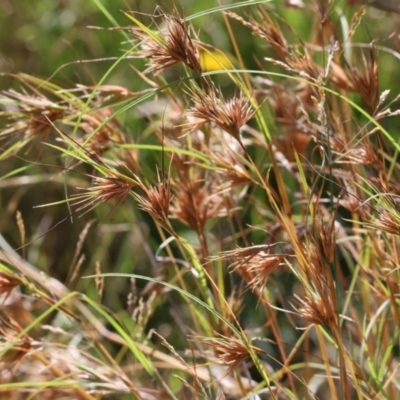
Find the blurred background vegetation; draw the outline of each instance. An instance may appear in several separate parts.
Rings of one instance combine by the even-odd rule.
[[[87,64],[78,64],[77,61],[88,61],[121,56],[124,38],[119,31],[107,31],[114,25],[99,8],[103,6],[119,26],[127,26],[130,22],[122,11],[134,11],[152,14],[158,5],[168,11],[176,5],[186,16],[217,6],[219,2],[212,0],[205,0],[200,3],[188,0],[172,1],[133,1],[95,0],[84,2],[77,0],[39,0],[35,1],[23,0],[3,0],[0,4],[0,32],[3,39],[0,44],[0,70],[4,72],[23,72],[48,78],[58,71],[54,78],[66,84],[71,83],[93,84],[99,80],[112,62],[104,60]],[[370,8],[355,37],[363,43],[375,41],[376,45],[387,46],[400,52],[400,38],[396,31],[399,27],[399,16]],[[193,24],[203,40],[229,53],[233,52],[227,31],[220,13],[210,15],[193,20]],[[303,9],[298,10],[285,6],[286,1],[271,1],[268,6],[277,12],[295,32],[306,39],[311,29],[317,29],[310,24],[313,11],[310,6],[308,12]],[[397,72],[398,58],[383,50],[380,51],[382,87],[388,87],[398,93],[400,82],[392,79],[392,73]],[[239,32],[243,45],[241,50],[248,68],[254,66],[257,45],[256,40],[241,24],[234,24],[235,32]],[[120,84],[136,90],[140,80],[131,81],[134,75],[120,65],[108,83]],[[333,1],[337,24],[341,24],[341,15],[349,15],[356,9],[343,0]],[[9,88],[11,77],[2,77],[0,88]],[[139,17],[143,21],[149,23],[145,16]],[[225,0],[224,4],[235,4]],[[98,30],[89,27],[98,27]]]

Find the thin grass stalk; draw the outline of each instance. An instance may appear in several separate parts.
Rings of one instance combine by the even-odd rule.
[[[323,336],[321,332],[320,327],[316,326],[315,325],[315,329],[320,347],[323,361],[326,371],[326,377],[330,390],[330,395],[332,396],[332,400],[339,400],[338,395],[336,389],[335,383],[332,374],[329,357],[327,352],[325,342]]]

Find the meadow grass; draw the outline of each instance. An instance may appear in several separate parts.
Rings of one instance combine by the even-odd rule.
[[[0,398],[22,399],[398,399],[400,390],[399,357],[400,234],[398,140],[390,121],[397,119],[396,96],[380,84],[382,65],[379,60],[382,49],[378,41],[355,42],[359,30],[369,24],[365,7],[344,7],[343,2],[291,2],[276,8],[267,1],[244,1],[187,15],[176,7],[156,9],[152,15],[126,10],[126,27],[119,27],[123,50],[96,84],[69,87],[54,79],[45,79],[22,73],[9,74],[19,86],[1,92],[1,178],[3,219],[0,223],[0,289],[2,308],[0,315]],[[197,19],[218,16],[233,49],[231,55],[206,42],[193,24]],[[131,63],[131,85],[115,85],[109,78],[123,64]],[[309,21],[309,29],[298,33],[290,22],[294,14]],[[244,57],[250,33],[253,37],[253,60]],[[110,21],[117,23],[100,2],[94,2]]]

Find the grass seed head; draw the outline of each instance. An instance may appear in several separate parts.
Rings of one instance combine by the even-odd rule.
[[[222,185],[223,188],[230,188],[238,186],[250,185],[255,183],[251,176],[249,172],[243,164],[239,157],[231,151],[223,153],[225,154],[213,152],[210,155],[215,165],[218,169],[218,171],[224,178],[224,182]]]
[[[348,74],[350,81],[354,87],[355,91],[359,93],[361,96],[370,113],[374,113],[379,103],[379,74],[377,58],[371,49],[369,53],[369,59],[362,53],[363,68],[356,69],[352,68]]]
[[[271,253],[270,251],[273,245],[261,245],[244,248],[238,248],[221,253],[217,258],[221,260],[231,261],[228,267],[238,273],[247,283],[248,287],[257,293],[261,293],[267,282],[269,277],[283,262],[287,255],[285,254]]]
[[[247,359],[250,357],[248,348],[243,341],[238,338],[234,337],[230,337],[218,335],[218,337],[208,338],[201,338],[200,341],[205,344],[212,348],[216,354],[218,363],[227,367],[226,375],[230,374],[230,373]],[[265,353],[264,351],[252,345],[252,350],[257,354]]]
[[[0,131],[0,136],[5,137],[17,133],[21,134],[24,138],[45,137],[49,134],[51,127],[51,122],[59,120],[71,112],[67,106],[58,104],[50,100],[43,95],[32,95],[25,92],[20,94],[14,90],[3,91],[0,96],[0,102],[8,105],[9,111],[4,111],[0,112],[0,116],[6,120],[10,121],[8,126]]]
[[[316,218],[315,224],[315,228],[316,234],[318,238],[318,242],[320,246],[321,252],[324,256],[327,262],[330,263],[333,261],[336,242],[335,216],[334,212],[327,221],[323,220],[322,216]]]
[[[177,219],[189,226],[197,233],[202,233],[208,220],[226,214],[226,210],[224,204],[222,196],[214,191],[215,185],[211,178],[207,183],[202,178],[189,177],[190,173],[185,171],[180,180],[174,179],[172,184],[174,195],[170,209],[170,213],[172,217]]]
[[[300,317],[313,324],[318,325],[334,328],[336,326],[336,322],[335,309],[331,300],[329,296],[320,297],[311,295],[307,295],[301,299],[297,294],[295,296],[298,302],[299,306],[295,308]]]
[[[381,210],[379,214],[379,217],[374,219],[373,223],[372,223],[375,228],[386,232],[392,234],[396,235],[400,235],[400,218],[395,218],[394,214],[390,213],[386,210]]]
[[[88,212],[100,204],[114,202],[118,205],[127,197],[134,185],[134,181],[130,180],[125,180],[121,175],[118,177],[112,175],[105,177],[93,177],[92,186],[86,189],[86,194],[77,196],[74,202],[75,205],[79,205],[78,211],[86,210]]]
[[[162,13],[161,17],[165,26],[158,34],[157,38],[148,35],[148,33],[138,28],[134,29],[133,33],[141,42],[141,49],[139,52],[140,55],[148,59],[148,67],[145,73],[153,73],[157,74],[166,69],[182,63],[191,69],[197,74],[201,74],[202,70],[200,63],[199,52],[195,41],[190,38],[190,29],[176,12],[172,15]]]
[[[238,14],[231,12],[226,13],[232,18],[240,22],[245,26],[250,29],[253,34],[254,35],[262,39],[267,41],[271,46],[275,53],[283,60],[287,59],[290,53],[289,47],[285,37],[283,33],[277,25],[269,18],[263,13],[262,18],[262,23],[258,22],[254,18],[250,18],[247,20],[241,17]]]
[[[13,289],[21,284],[21,280],[18,278],[4,272],[0,272],[0,296],[5,295],[5,296],[2,301],[5,301],[11,293]]]
[[[135,195],[135,196],[141,209],[151,215],[154,219],[160,223],[165,226],[169,226],[168,218],[170,205],[172,197],[170,181],[169,179],[165,182],[160,181],[160,178],[157,185],[148,189],[144,187],[142,188],[144,191],[144,196]]]
[[[242,95],[236,96],[227,101],[222,98],[217,96],[214,90],[210,90],[207,94],[199,88],[193,88],[189,93],[194,104],[187,112],[185,116],[196,119],[192,122],[189,122],[186,126],[187,130],[192,131],[197,129],[207,123],[213,123],[228,133],[241,143],[240,132],[241,127],[247,123],[253,116],[255,112],[252,107],[250,101]]]
[[[3,368],[9,368],[11,365],[16,364],[18,365],[25,357],[31,348],[31,340],[28,335],[24,335],[16,340],[16,337],[21,333],[22,329],[16,321],[12,320],[7,320],[1,317],[0,324],[0,351],[7,347],[9,343],[12,343],[12,347],[7,350],[0,359],[0,365]]]

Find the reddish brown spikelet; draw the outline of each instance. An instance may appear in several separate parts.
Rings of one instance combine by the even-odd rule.
[[[348,35],[348,39],[354,36],[355,33],[362,19],[366,12],[366,9],[363,5],[353,16],[350,25],[350,27]],[[353,0],[349,0],[351,1],[351,3],[355,1]],[[357,3],[358,0],[356,0]]]
[[[299,304],[299,308],[295,308],[299,315],[299,316],[315,325],[319,325],[331,327],[336,327],[336,322],[335,309],[332,302],[330,297],[326,295],[322,297],[317,296],[307,295],[303,298],[300,298],[297,294],[295,296]]]
[[[122,179],[123,177],[108,176],[106,177],[93,177],[93,186],[87,189],[87,193],[82,200],[75,201],[75,205],[82,204],[76,211],[87,209],[86,212],[91,210],[101,203],[106,203],[114,201],[119,205],[130,192],[134,185],[134,181]]]
[[[328,221],[324,220],[322,216],[316,218],[315,225],[316,234],[317,234],[320,247],[320,251],[325,257],[326,261],[330,263],[333,261],[336,241],[335,236],[336,231],[335,228],[335,215],[334,213],[330,216]]]
[[[365,210],[365,205],[358,199],[353,195],[347,195],[339,200],[339,205],[343,207],[349,211],[353,213],[360,213],[364,208]]]
[[[120,132],[121,127],[118,121],[115,119],[110,120],[107,124],[103,126],[92,136],[93,131],[97,130],[103,123],[107,119],[111,117],[113,113],[112,109],[108,108],[104,108],[94,113],[84,114],[80,126],[91,138],[87,144],[90,151],[99,156],[111,148],[115,143],[122,144],[126,142],[123,136]],[[81,144],[84,140],[76,141]]]
[[[386,232],[391,234],[400,235],[400,221],[391,214],[386,210],[382,210],[379,214],[379,217],[374,220],[373,225],[375,228]]]
[[[4,272],[0,272],[0,295],[6,294],[4,300],[9,296],[13,289],[21,284],[21,280],[18,278]]]
[[[1,350],[10,343],[13,342],[12,347],[4,353],[0,360],[0,366],[3,362],[8,368],[11,363],[20,363],[29,351],[31,347],[31,339],[26,335],[22,336],[21,338],[17,339],[15,338],[21,333],[22,329],[16,321],[10,320],[0,319],[0,338],[5,341],[3,344],[0,340],[0,350]]]
[[[155,220],[164,225],[168,225],[168,217],[170,204],[172,196],[170,183],[169,179],[166,183],[159,181],[157,185],[148,189],[146,188],[141,188],[145,191],[145,196],[141,196],[137,195],[135,196],[138,202],[141,209],[151,215]]]
[[[185,114],[189,117],[197,119],[195,121],[187,124],[186,126],[189,131],[195,130],[207,123],[213,123],[228,133],[241,143],[240,134],[240,128],[244,125],[252,118],[255,112],[252,107],[249,100],[242,95],[233,98],[228,101],[220,98],[212,91],[207,94],[197,88],[189,92],[195,105]]]
[[[234,337],[227,337],[219,334],[219,337],[209,338],[202,338],[201,341],[209,346],[214,349],[217,356],[218,362],[220,364],[228,367],[226,374],[227,375],[233,371],[237,367],[247,359],[249,358],[249,350],[243,342],[243,341],[238,338]],[[257,354],[264,353],[262,350],[252,345],[252,350]]]
[[[346,155],[346,159],[351,163],[375,166],[378,170],[382,170],[383,166],[376,149],[366,138],[360,147],[351,148]]]
[[[230,187],[246,185],[255,183],[250,174],[243,164],[240,159],[231,152],[223,154],[213,152],[210,155],[214,161],[217,168],[220,173],[224,178],[225,183],[224,187]]]
[[[369,112],[374,112],[376,107],[379,103],[379,84],[378,63],[376,57],[371,49],[368,61],[365,56],[362,56],[364,67],[364,74],[361,70],[352,69],[349,73],[349,79],[352,83],[355,89],[361,96],[364,102],[368,108]]]
[[[165,29],[160,32],[158,40],[148,35],[148,33],[138,29],[134,29],[133,34],[142,41],[140,55],[149,59],[148,67],[145,73],[158,73],[166,69],[174,66],[183,63],[199,75],[202,72],[198,49],[194,42],[190,36],[190,29],[175,11],[174,15],[160,14],[165,25]]]
[[[379,191],[389,194],[400,195],[400,182],[399,182],[395,179],[390,179],[388,182],[386,174],[381,173],[378,178],[373,176],[369,177],[369,181],[375,186],[379,189]]]
[[[284,61],[289,55],[289,48],[286,40],[282,32],[276,24],[264,13],[262,23],[257,22],[254,18],[250,18],[248,21],[244,19],[238,15],[232,12],[226,13],[232,18],[240,22],[245,26],[250,29],[253,34],[267,41],[271,46],[277,55]]]
[[[51,122],[62,119],[67,112],[67,107],[51,101],[42,95],[32,95],[25,93],[19,93],[13,90],[1,92],[0,99],[7,104],[11,105],[16,108],[16,111],[8,112],[4,111],[0,113],[0,116],[15,122],[10,124],[7,128],[2,131],[0,135],[5,135],[17,132],[23,133],[25,137],[29,137],[33,135],[38,135],[45,136],[49,133],[51,126]]]
[[[209,187],[199,182],[176,182],[174,185],[176,189],[175,195],[170,210],[172,216],[180,220],[194,229],[198,233],[202,232],[206,223],[209,219],[219,215],[222,205],[222,200],[219,195],[210,193]]]
[[[347,90],[354,91],[355,89],[352,81],[350,80],[349,79],[347,74],[344,68],[336,62],[332,61],[330,69],[329,78],[332,82],[342,89]]]
[[[129,192],[132,187],[132,184],[122,180],[112,177],[108,177],[104,178],[96,177],[93,183],[95,185],[93,188],[89,188],[88,190],[94,192],[100,201],[104,202],[108,202],[114,200],[121,201],[127,196]]]
[[[238,248],[234,250],[224,252],[218,257],[219,259],[232,261],[228,267],[239,273],[253,291],[260,292],[263,290],[271,273],[275,271],[282,263],[287,255],[285,254],[271,253],[270,251],[273,245],[261,245],[244,248]]]
[[[254,257],[246,268],[248,272],[252,275],[252,279],[248,282],[248,286],[254,291],[261,292],[266,285],[269,277],[282,263],[286,256],[285,254],[269,254],[265,252],[261,252]]]

